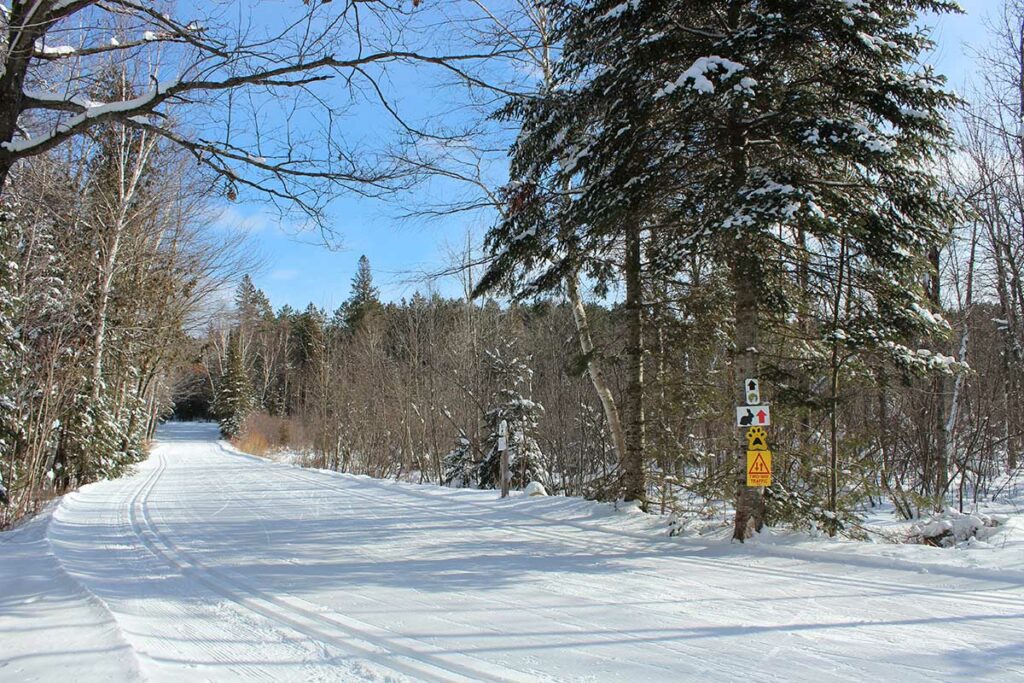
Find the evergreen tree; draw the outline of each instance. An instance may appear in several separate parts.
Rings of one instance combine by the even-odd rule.
[[[293,334],[296,341],[294,348],[295,352],[294,359],[295,366],[301,371],[305,371],[314,366],[323,359],[326,348],[326,317],[323,311],[310,303],[302,313],[294,316],[293,325]]]
[[[929,67],[916,66],[931,42],[915,25],[920,12],[954,12],[957,5],[939,0],[890,0],[874,2],[757,2],[753,0],[663,0],[642,3],[605,0],[581,6],[562,4],[556,21],[564,46],[558,86],[541,97],[512,103],[505,112],[524,121],[514,149],[508,216],[487,237],[496,261],[481,285],[524,279],[518,289],[530,293],[550,290],[581,264],[597,280],[607,277],[607,255],[624,242],[627,252],[636,249],[636,230],[659,231],[664,268],[695,251],[710,253],[729,268],[733,293],[733,352],[736,377],[758,376],[764,324],[783,322],[797,309],[790,280],[808,252],[820,261],[847,266],[810,270],[828,280],[856,275],[854,307],[863,323],[841,337],[850,352],[883,354],[898,364],[911,367],[920,356],[906,344],[942,324],[930,312],[920,285],[926,254],[946,238],[951,212],[930,164],[949,136],[944,114],[955,101]],[[745,453],[738,449],[736,538],[741,540],[761,524],[760,493],[743,482]]]
[[[118,420],[111,408],[110,398],[102,388],[99,393],[95,392],[90,380],[86,380],[75,397],[71,410],[61,427],[61,437],[57,453],[56,483],[60,489],[70,488],[101,479],[120,476],[132,460],[130,455],[120,450],[123,441],[125,424]]]
[[[454,447],[442,458],[443,485],[458,488],[473,488],[478,486],[478,464],[474,460],[473,452],[470,440],[463,434],[458,438]]]
[[[343,315],[346,326],[353,331],[359,329],[365,319],[383,308],[379,299],[379,290],[374,285],[369,261],[364,254],[359,258],[356,275],[353,277],[350,297],[343,305]]]
[[[487,354],[491,362],[491,382],[496,389],[492,394],[488,410],[483,417],[488,434],[484,445],[486,454],[479,466],[475,477],[480,488],[491,489],[501,488],[501,462],[498,440],[502,423],[506,423],[510,486],[514,489],[522,489],[532,481],[539,481],[547,487],[549,483],[548,470],[546,460],[535,438],[538,418],[544,407],[520,393],[529,388],[533,374],[526,359],[515,357],[511,343],[502,351],[497,349]]]
[[[220,422],[220,431],[225,438],[232,438],[238,435],[245,420],[253,410],[255,401],[249,375],[243,360],[239,337],[236,331],[232,331],[228,341],[224,375],[221,379],[215,401],[214,411]]]
[[[47,394],[39,368],[57,353],[64,358],[76,358],[76,350],[86,347],[81,322],[77,319],[68,278],[68,263],[61,255],[55,233],[58,226],[31,220],[31,214],[16,205],[10,206],[20,239],[4,245],[5,249],[11,249],[18,272],[16,298],[18,305],[15,318],[21,344],[17,366],[21,374],[12,375],[9,380],[23,380],[15,399],[17,410],[13,451],[14,460],[9,473],[12,492],[17,499],[23,491],[25,499],[31,499],[33,486],[39,486],[44,475],[60,490],[64,464],[53,447],[58,441],[53,434],[66,418],[67,403],[53,402],[53,411],[45,414],[55,420],[48,423],[34,420],[43,398],[49,400],[58,393],[51,387]],[[81,381],[81,365],[69,362],[57,377],[72,388]],[[25,453],[30,451],[33,432],[36,439],[44,432],[45,455],[33,464],[25,461]],[[68,394],[76,396],[73,388]]]
[[[14,248],[20,241],[20,232],[15,213],[5,208],[0,208],[0,505],[7,505],[11,502],[4,482],[12,483],[14,479],[13,469],[15,465],[14,452],[17,441],[23,436],[16,395],[19,380],[24,376],[24,369],[19,361],[25,352],[17,322],[20,300],[17,294],[18,265]]]
[[[273,319],[273,312],[268,298],[262,290],[256,288],[250,276],[246,273],[237,287],[235,298],[236,310],[242,325],[254,325],[259,322]]]

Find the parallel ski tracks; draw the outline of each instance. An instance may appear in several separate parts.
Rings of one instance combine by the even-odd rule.
[[[302,484],[304,490],[324,489],[336,492],[361,502],[380,505],[382,499],[351,485],[336,485],[331,474],[307,471],[292,466],[274,465],[275,473]],[[680,662],[690,662],[699,661],[703,666],[703,674],[715,678],[716,665],[701,658],[699,646],[671,647],[670,640],[656,642],[639,635],[633,635],[614,629],[599,637],[598,641],[613,642],[617,639],[632,641],[669,653]],[[848,657],[820,649],[811,642],[802,641],[799,647],[801,654],[810,657],[820,657],[822,661],[828,661],[838,679],[860,680],[862,676],[862,662],[855,657]],[[389,496],[385,504],[407,509],[414,513],[414,518],[427,518],[438,515],[464,523],[475,522],[498,530],[494,525],[496,519],[465,514],[463,510],[454,512],[418,503],[400,502]],[[499,530],[513,536],[519,534],[548,541],[556,541],[589,551],[610,549],[607,544],[583,541],[579,538],[548,530],[528,529],[513,525]],[[667,581],[676,587],[683,582],[706,594],[710,587],[701,585],[674,574],[670,576],[632,569],[622,579],[631,583],[636,576],[649,577],[663,587]],[[571,585],[585,590],[584,594],[561,592],[568,597],[585,602],[591,602],[595,585],[584,581],[573,581],[560,574],[552,589],[558,592],[558,587]],[[650,614],[654,619],[651,623],[656,624],[667,618],[679,618],[680,614],[629,604],[624,609]],[[758,662],[762,656],[754,645],[748,657],[750,664],[749,673],[753,679],[764,680],[756,675],[759,671]],[[394,487],[361,478],[360,483],[365,482],[390,492],[408,493],[401,487]],[[569,622],[544,616],[551,623],[578,629],[581,623],[572,621],[576,617],[568,617]],[[489,595],[481,599],[506,608],[516,607],[513,603]],[[358,553],[372,560],[386,561],[393,559],[360,549]],[[701,631],[701,626],[680,629],[680,641],[687,641],[686,630],[692,635]],[[876,622],[866,621],[836,624],[837,627],[858,626],[871,626]],[[259,506],[263,512],[273,508],[261,505],[258,501],[246,498],[246,504]],[[716,561],[702,559],[698,563],[713,567],[720,567]],[[736,597],[724,589],[712,589],[722,596]],[[732,568],[750,573],[750,568],[731,563]],[[640,589],[649,588],[655,583],[645,581],[637,584]],[[922,667],[907,668],[908,673],[922,673]],[[289,518],[271,511],[272,518],[283,520]],[[904,668],[903,664],[893,663],[892,668],[896,671]],[[722,670],[722,675],[735,674],[735,670]],[[558,524],[561,520],[544,520],[544,523]],[[494,511],[484,506],[470,504],[489,512]],[[544,611],[559,613],[558,607]],[[409,492],[410,497],[421,498],[414,492]],[[815,612],[813,600],[809,612]],[[229,487],[224,493],[235,494]],[[934,675],[939,676],[941,672],[935,670]],[[591,650],[588,656],[596,656]],[[605,531],[607,535],[614,531]]]
[[[587,632],[587,636],[595,640],[594,645],[633,642],[663,651],[676,658],[694,658],[695,650],[674,648],[665,643],[656,642],[645,636],[633,634],[617,629],[609,629],[602,633]],[[572,631],[586,632],[588,627],[558,608],[545,608],[543,618],[545,622],[566,628],[565,635],[571,635]],[[521,610],[528,609],[519,603],[489,595],[483,597],[473,594],[473,598],[506,610]],[[287,516],[280,514],[277,507],[262,504],[257,500],[245,499],[245,504],[250,507],[257,507],[279,521],[288,520]],[[649,669],[661,676],[669,678],[678,677],[679,671],[641,662],[634,662],[635,667]],[[369,560],[385,563],[393,558],[361,548],[356,553]],[[591,649],[583,655],[588,658],[611,663],[617,660],[613,657],[607,657]],[[565,580],[564,576],[559,576],[558,584],[569,584],[592,590],[591,585]],[[487,631],[494,637],[505,637],[512,635],[500,628],[491,628]],[[449,616],[444,619],[448,623],[466,628],[467,624]],[[593,600],[584,596],[574,594],[567,596],[579,601],[594,604]],[[289,472],[285,477],[304,484],[313,483],[304,478],[296,478]],[[703,662],[705,673],[717,669],[712,662]],[[640,609],[661,618],[667,617],[667,613]],[[330,490],[342,492],[348,495],[351,490],[326,487]],[[366,600],[388,607],[385,602],[373,598]],[[452,595],[469,596],[466,592],[452,591]],[[725,675],[730,671],[722,667],[720,674]],[[530,674],[538,678],[538,674]]]
[[[130,522],[134,533],[148,550],[176,570],[243,608],[288,629],[337,649],[342,654],[361,656],[375,665],[421,680],[432,681],[537,681],[538,675],[503,668],[500,674],[494,672],[495,666],[463,655],[448,653],[426,642],[395,634],[380,628],[324,609],[291,595],[271,595],[227,571],[210,567],[175,543],[155,525],[150,512],[149,497],[166,469],[166,461],[162,455],[156,453],[157,464],[129,502]]]
[[[1024,639],[1019,574],[936,568],[931,577],[929,570],[886,558],[863,561],[864,571],[844,571],[843,555],[772,548],[702,548],[575,514],[572,504],[514,499],[502,504],[471,496],[250,460],[212,441],[180,439],[178,446],[157,448],[141,474],[65,500],[51,537],[78,579],[111,607],[127,638],[155,667],[149,674],[199,673],[205,665],[227,676],[272,680],[373,679],[440,681],[533,681],[595,677],[688,680],[741,677],[772,683],[789,678],[813,680],[826,669],[835,680],[861,680],[870,655],[873,669],[916,680],[938,679],[950,673],[940,660],[906,656],[906,627],[925,641],[941,636],[945,653],[976,652],[978,642],[1017,642]],[[729,659],[705,656],[724,639],[731,639]],[[908,597],[903,613],[894,612],[886,602]],[[483,552],[479,562],[457,560],[477,547]],[[764,665],[777,657],[787,660],[786,668]]]
[[[735,675],[736,662],[731,662],[732,669],[704,658],[699,645],[681,645],[686,639],[685,632],[700,632],[700,626],[690,628],[682,627],[678,630],[681,647],[672,647],[667,636],[673,629],[666,629],[666,640],[659,642],[648,637],[614,629],[609,630],[602,634],[588,633],[589,637],[597,639],[591,645],[631,642],[665,652],[677,661],[690,664],[697,662],[701,665],[700,677],[713,679],[726,678]],[[800,647],[802,654],[809,656],[819,656],[822,661],[828,661],[834,675],[853,681],[861,680],[862,672],[859,659],[820,650],[810,643],[804,642]],[[763,676],[756,675],[760,672],[758,663],[763,655],[754,644],[748,645],[737,645],[737,652],[748,650],[745,660],[750,680],[766,680]],[[558,608],[544,608],[544,617],[546,622],[571,629],[584,629],[582,624]],[[586,590],[586,594],[562,593],[571,599],[598,605],[592,598],[594,585],[570,580],[563,575],[559,575],[556,586],[572,585]],[[289,467],[281,472],[287,472],[286,477],[304,484],[315,483],[318,487],[343,493],[348,496],[354,492],[350,487],[322,486],[322,478],[309,479],[300,471]],[[679,614],[627,604],[622,609],[650,614],[654,619],[651,623],[656,624],[667,618],[678,618]],[[485,597],[473,596],[505,609],[522,609],[521,605],[490,595]],[[275,512],[275,506],[261,505],[258,501],[246,499],[246,505],[256,505],[280,521],[288,518]],[[680,670],[670,670],[635,662],[635,666],[660,670],[669,680],[680,678]],[[364,549],[358,551],[359,555],[371,560],[386,562],[391,559],[384,555],[369,552]],[[355,496],[361,501],[380,503],[379,499],[364,494]],[[597,660],[608,659],[591,649],[587,651],[586,656]],[[460,515],[447,515],[463,521],[485,521],[480,518],[473,518]],[[400,504],[405,507],[418,510],[429,510],[434,513],[434,509],[416,505]],[[660,583],[664,583],[667,577],[659,576]],[[560,615],[560,619],[553,618],[552,613]],[[671,577],[670,581],[676,582],[678,577]],[[395,502],[389,498],[388,504]],[[690,581],[694,587],[699,585]]]

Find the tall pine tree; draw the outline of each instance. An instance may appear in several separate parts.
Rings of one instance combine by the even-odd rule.
[[[876,352],[905,367],[920,360],[906,342],[939,326],[919,285],[929,251],[944,241],[952,213],[931,169],[949,134],[944,115],[954,101],[939,77],[917,59],[931,44],[917,24],[920,14],[956,11],[956,4],[939,0],[775,0],[655,0],[647,2],[604,0],[558,6],[556,25],[564,47],[556,86],[543,96],[511,103],[505,113],[522,121],[523,129],[514,147],[508,214],[487,236],[494,261],[481,287],[508,280],[524,294],[554,290],[568,272],[579,269],[599,282],[609,279],[609,255],[625,253],[627,291],[638,270],[635,255],[643,235],[658,230],[662,258],[670,262],[698,251],[712,255],[730,270],[733,293],[733,372],[737,378],[759,376],[766,322],[784,321],[797,307],[790,284],[805,255],[857,265],[832,271],[858,274],[856,306],[863,324],[844,334],[842,343],[857,353]],[[737,446],[735,539],[743,540],[762,524],[761,491],[745,487],[745,452]]]
[[[225,438],[234,438],[239,434],[246,418],[250,415],[255,406],[253,390],[248,371],[245,366],[240,338],[237,331],[233,330],[229,336],[226,353],[225,372],[219,384],[214,407],[214,411],[220,423],[220,431]]]
[[[373,285],[373,280],[369,260],[363,255],[359,258],[356,275],[353,277],[350,298],[343,304],[343,314],[345,323],[350,330],[354,331],[360,328],[365,320],[381,309],[381,303],[379,299],[379,289]]]

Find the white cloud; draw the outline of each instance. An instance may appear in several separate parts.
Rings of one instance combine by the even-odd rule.
[[[269,231],[277,229],[279,222],[278,217],[259,208],[254,213],[244,213],[237,207],[233,205],[226,205],[210,220],[215,227],[231,231],[240,231],[250,233]]]

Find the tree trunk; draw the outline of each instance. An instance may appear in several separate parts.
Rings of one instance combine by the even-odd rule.
[[[830,364],[829,429],[829,449],[827,507],[832,516],[828,525],[828,534],[833,537],[837,530],[837,525],[839,478],[839,392],[841,367],[839,339],[834,333],[831,345]],[[842,320],[843,300],[843,291],[846,286],[845,277],[847,266],[847,241],[845,232],[841,235],[836,278],[835,296],[832,301],[832,331],[839,331]]]
[[[105,351],[107,315],[111,291],[117,266],[123,228],[123,223],[119,219],[113,227],[112,242],[109,246],[98,269],[97,288],[97,299],[93,324],[93,356],[91,364],[91,399],[94,405],[98,401],[101,392],[103,360]]]
[[[736,389],[736,405],[745,405],[746,399],[743,383],[746,378],[755,378],[759,376],[758,284],[760,277],[759,267],[756,255],[742,234],[736,235],[731,266],[732,285],[734,290],[735,324],[734,341],[735,345],[734,382]],[[742,542],[763,527],[763,488],[746,486],[746,458],[747,444],[745,435],[741,433],[738,440],[738,453],[735,470],[736,506],[733,539]]]
[[[965,364],[968,355],[970,342],[970,329],[973,307],[973,284],[976,254],[977,236],[977,228],[976,223],[972,230],[966,276],[965,294],[961,309],[962,313],[961,335],[957,360]],[[948,415],[943,428],[944,459],[947,464],[954,462],[956,446],[955,439],[962,398],[965,373],[961,371],[957,373],[950,398]],[[960,506],[962,511],[963,486],[966,475],[966,465],[961,469],[960,498]],[[946,479],[938,495],[944,494],[950,480]]]
[[[0,158],[0,197],[3,196],[6,183],[8,177],[15,160],[12,158]],[[1,111],[0,113],[0,118],[4,115]]]
[[[929,485],[932,490],[933,505],[936,510],[941,510],[944,505],[944,496],[949,480],[949,463],[950,435],[947,431],[947,407],[946,402],[947,386],[946,375],[938,374],[933,378],[932,399],[934,412],[932,416],[933,428],[935,433],[932,462],[932,480]],[[933,309],[942,311],[939,273],[940,261],[939,248],[932,248],[929,252],[928,256],[932,271],[928,282],[927,293]]]
[[[759,337],[758,297],[762,279],[756,240],[759,231],[755,225],[748,228],[735,228],[730,265],[730,273],[734,294],[735,329],[734,334],[734,387],[737,405],[744,405],[746,401],[744,379],[759,377]],[[745,434],[738,437],[737,457],[735,470],[736,504],[733,539],[741,542],[762,528],[764,516],[762,487],[746,487],[746,455],[747,445]],[[747,181],[748,171],[748,137],[742,109],[735,105],[729,115],[729,136],[732,192],[738,197]],[[739,30],[741,3],[733,2],[729,6],[726,22],[731,30]]]
[[[617,459],[621,462],[626,452],[626,443],[619,411],[611,391],[605,379],[601,365],[594,353],[594,346],[586,311],[579,294],[577,277],[575,273],[566,280],[567,293],[570,303],[581,349],[586,360],[588,373],[592,383],[601,403],[611,436]]]
[[[626,336],[626,363],[627,383],[625,393],[625,403],[624,456],[620,460],[624,499],[639,501],[642,508],[646,510],[646,484],[644,466],[645,440],[644,387],[644,339],[641,270],[641,228],[636,222],[631,221],[626,227],[625,256],[624,264],[626,288],[625,310],[627,331]]]
[[[49,14],[49,8],[37,2],[4,3],[10,7],[5,25],[9,28],[0,77],[0,142],[12,142],[18,129],[18,121],[24,105],[24,93],[23,88],[36,41],[44,35],[52,23],[36,13],[39,9],[45,10],[44,14]],[[0,197],[2,197],[6,182],[17,159],[15,153],[0,147]]]

